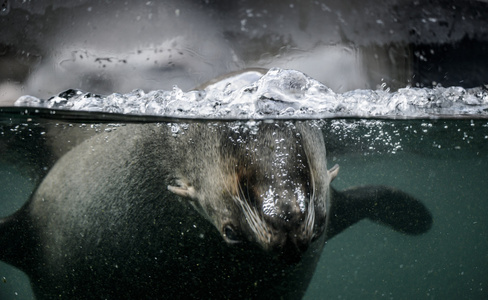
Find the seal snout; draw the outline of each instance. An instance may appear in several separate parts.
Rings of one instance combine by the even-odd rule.
[[[311,239],[310,237],[303,235],[302,230],[293,230],[295,231],[279,232],[275,232],[270,242],[270,250],[276,254],[279,259],[289,264],[294,264],[298,263],[301,259],[303,254],[307,251],[310,245]]]
[[[276,254],[279,259],[287,263],[292,264],[298,263],[301,259],[303,253],[307,251],[312,240],[313,230],[307,227],[311,226],[307,221],[307,213],[296,209],[292,206],[289,206],[288,213],[266,218],[266,223],[272,228],[271,233],[271,237],[267,246],[268,249]]]
[[[246,219],[255,241],[258,242],[265,251],[275,254],[278,259],[291,264],[299,262],[303,254],[309,247],[314,235],[315,217],[314,201],[310,189],[309,179],[302,181],[292,181],[288,180],[280,181],[276,181],[271,184],[260,184],[258,188],[248,189],[246,193],[242,193],[246,196],[245,206],[252,207],[256,210],[256,214],[251,215],[246,212],[250,209],[243,209]]]

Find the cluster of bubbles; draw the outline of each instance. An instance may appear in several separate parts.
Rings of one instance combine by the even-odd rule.
[[[68,90],[46,100],[30,96],[22,96],[16,102],[15,106],[68,110],[186,118],[245,119],[294,119],[344,117],[374,117],[397,118],[455,117],[464,116],[486,118],[488,114],[488,90],[484,87],[467,89],[460,87],[446,87],[420,88],[406,87],[390,93],[389,89],[366,90],[355,90],[344,93],[336,93],[323,84],[298,71],[275,68],[266,72],[261,70],[249,70],[231,75],[186,93],[176,86],[171,90],[158,90],[147,92],[136,90],[126,94],[98,95],[77,90]]]

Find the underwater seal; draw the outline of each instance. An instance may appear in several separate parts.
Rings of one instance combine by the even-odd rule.
[[[210,298],[214,299],[265,298],[299,299],[305,293],[326,240],[365,217],[409,234],[419,234],[428,230],[433,222],[430,213],[419,201],[403,192],[385,187],[362,187],[340,192],[334,190],[330,184],[340,169],[336,166],[327,171],[325,145],[321,129],[304,122],[264,122],[251,126],[235,122],[199,123],[126,124],[110,132],[103,132],[83,142],[59,159],[25,205],[13,215],[0,220],[0,259],[24,271],[29,277],[37,299],[131,299]]]

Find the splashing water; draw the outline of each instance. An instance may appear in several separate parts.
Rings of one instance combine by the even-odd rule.
[[[112,94],[105,96],[97,95],[76,90],[68,90],[46,100],[36,98],[32,96],[22,96],[16,101],[15,106],[70,110],[187,118],[245,119],[288,118],[371,117],[406,118],[465,117],[488,118],[488,90],[484,87],[467,89],[460,87],[436,87],[432,89],[406,87],[394,92],[387,90],[354,90],[342,94],[336,93],[323,84],[298,71],[274,68],[265,73],[258,70],[251,70],[232,75],[196,90],[184,92],[176,86],[171,90],[157,90],[146,93],[139,89],[127,94]]]

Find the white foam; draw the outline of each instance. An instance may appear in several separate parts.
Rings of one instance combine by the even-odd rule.
[[[95,95],[77,90],[69,90],[46,100],[36,98],[32,96],[22,96],[16,101],[15,106],[71,110],[188,118],[228,118],[251,119],[274,118],[318,118],[341,117],[378,117],[409,118],[459,116],[488,117],[488,91],[484,88],[467,89],[460,87],[413,88],[408,86],[392,93],[387,90],[355,90],[340,94],[333,91],[321,83],[298,71],[273,68],[263,75],[258,69],[232,75],[214,83],[207,85],[204,89],[185,92],[175,86],[172,90],[157,90],[146,93],[139,89],[126,94],[112,94],[105,96]]]

